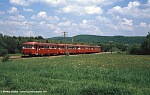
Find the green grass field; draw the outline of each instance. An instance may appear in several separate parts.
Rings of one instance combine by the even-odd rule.
[[[150,56],[136,55],[130,55],[112,54],[114,55],[108,54],[91,54],[89,55],[84,55],[64,57],[65,56],[59,57],[46,57],[23,59],[11,59],[6,62],[0,62],[0,91],[48,91],[42,94],[53,95],[150,95]],[[17,93],[20,94],[27,94],[25,93]],[[32,94],[37,94],[35,93],[29,93]]]

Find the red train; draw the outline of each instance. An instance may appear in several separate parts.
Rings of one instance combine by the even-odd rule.
[[[59,44],[47,43],[31,42],[25,42],[24,44],[23,42],[22,53],[24,55],[34,56],[37,55],[61,55],[66,53],[67,51],[70,54],[78,54],[93,53],[97,53],[101,52],[101,47],[99,46],[82,45],[66,44],[67,45],[63,44]]]

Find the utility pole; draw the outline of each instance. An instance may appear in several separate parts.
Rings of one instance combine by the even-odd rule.
[[[74,37],[72,37],[72,45],[74,42]]]
[[[66,36],[68,32],[63,32],[64,36],[65,49],[65,55],[67,55],[67,51],[66,42]]]

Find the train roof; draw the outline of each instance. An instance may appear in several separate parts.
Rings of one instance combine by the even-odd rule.
[[[39,43],[37,42],[25,42],[22,44],[32,44],[33,45]]]
[[[47,43],[35,42],[26,42],[22,44],[26,44],[39,45],[56,45],[58,44],[51,43]]]
[[[22,44],[26,44],[39,45],[54,45],[61,46],[65,46],[65,44],[60,44],[48,43],[35,42],[26,42]],[[71,46],[84,47],[99,47],[101,46],[96,46],[86,45],[76,44],[78,45],[72,44],[66,44],[66,46]]]

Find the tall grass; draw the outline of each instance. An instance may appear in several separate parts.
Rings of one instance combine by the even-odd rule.
[[[53,58],[51,57],[33,58],[29,59],[16,59],[10,60],[4,63],[0,62],[0,90],[6,90],[29,91],[49,91],[45,94],[62,95],[149,95],[150,93],[150,56],[123,55],[113,54],[114,55],[106,54],[93,54],[89,55],[84,55],[64,57]]]

